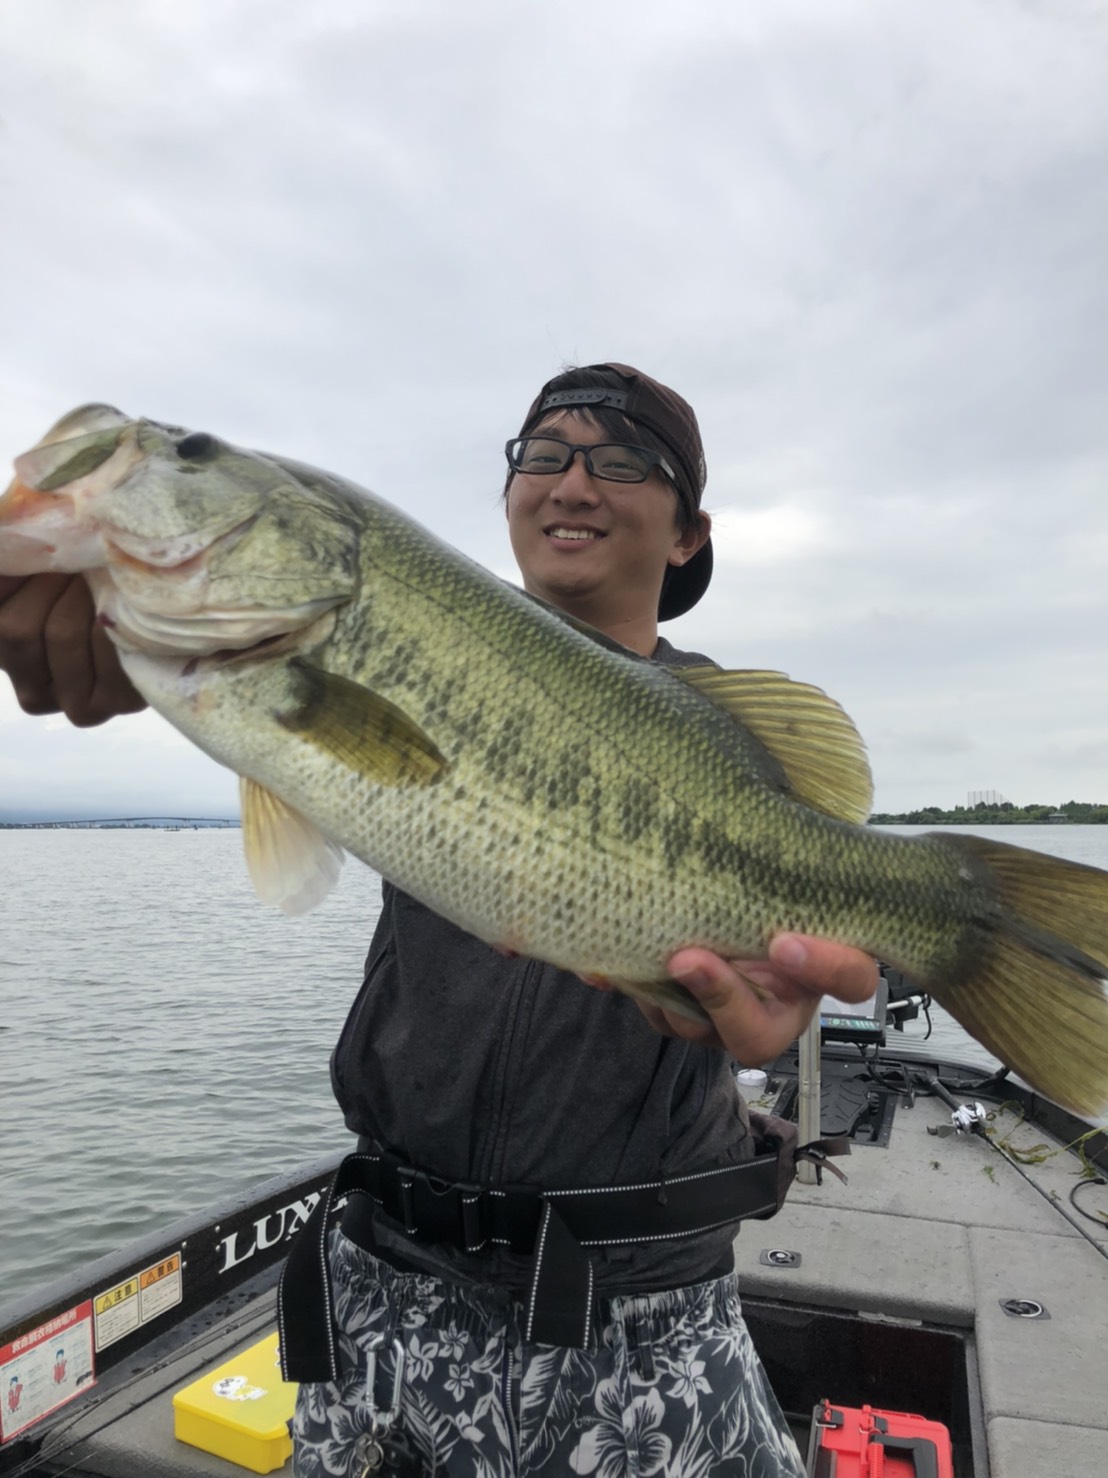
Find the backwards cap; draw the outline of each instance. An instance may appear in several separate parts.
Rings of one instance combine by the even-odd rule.
[[[674,464],[676,488],[684,506],[692,516],[699,511],[706,478],[706,464],[696,416],[688,402],[670,388],[627,365],[612,362],[570,369],[547,382],[531,405],[518,435],[525,436],[544,415],[554,410],[587,411],[610,408],[653,433],[667,448]],[[673,619],[691,609],[702,596],[711,579],[713,559],[710,540],[681,567],[668,566],[659,604],[659,620]]]

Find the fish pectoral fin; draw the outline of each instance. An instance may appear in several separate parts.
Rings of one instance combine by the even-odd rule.
[[[783,768],[793,798],[832,817],[856,823],[865,822],[872,806],[873,782],[862,738],[841,706],[816,687],[796,682],[780,672],[724,670],[706,666],[668,669],[733,716],[760,741]]]
[[[297,680],[299,703],[293,711],[277,715],[280,724],[334,757],[344,766],[383,786],[424,786],[437,780],[446,768],[446,760],[423,730],[393,703],[352,680],[296,660],[289,665]]]
[[[344,855],[342,849],[326,838],[314,824],[265,787],[250,778],[240,777],[240,790],[244,849],[248,870],[259,900],[277,906],[292,916],[311,910],[330,892],[338,878]]]

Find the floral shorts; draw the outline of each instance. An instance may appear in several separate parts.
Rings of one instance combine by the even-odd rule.
[[[523,1307],[498,1288],[454,1285],[429,1275],[398,1272],[335,1232],[330,1254],[344,1378],[337,1384],[301,1384],[294,1423],[295,1478],[345,1478],[358,1472],[358,1439],[372,1427],[366,1396],[368,1353],[375,1349],[374,1403],[384,1409],[392,1402],[396,1340],[403,1351],[399,1425],[428,1473],[458,1478],[510,1478],[530,1474],[694,1478],[803,1478],[804,1466],[748,1336],[734,1276],[667,1292],[600,1300],[592,1351],[525,1343],[521,1333]]]

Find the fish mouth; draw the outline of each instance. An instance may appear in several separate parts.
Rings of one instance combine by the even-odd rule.
[[[101,566],[105,551],[96,519],[89,516],[89,504],[102,486],[118,481],[134,468],[140,454],[128,432],[129,424],[119,411],[103,406],[84,407],[59,422],[35,447],[14,459],[15,477],[0,498],[0,567],[8,575],[31,575],[48,571],[84,573]]]
[[[40,524],[56,505],[57,501],[25,484],[17,476],[0,496],[0,522],[4,527],[3,537],[6,543],[10,540],[14,548],[16,539],[21,546],[34,547],[40,558],[54,554],[57,548],[42,527],[25,526],[33,521]],[[21,573],[17,570],[9,573]]]
[[[48,496],[29,486],[15,477],[0,498],[0,516],[13,521],[33,515],[41,509]]]
[[[76,572],[94,567],[101,559],[99,540],[86,529],[74,528],[68,499],[41,491],[16,477],[0,497],[0,570],[8,576],[28,576],[48,571]]]

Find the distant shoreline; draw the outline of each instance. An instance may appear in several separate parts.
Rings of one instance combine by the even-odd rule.
[[[949,811],[930,807],[898,814],[874,813],[868,818],[871,825],[984,826],[1024,825],[1108,824],[1108,804],[1069,802],[1057,809],[1045,806],[1015,807],[1009,804],[995,808],[980,806],[973,808],[957,807]]]

